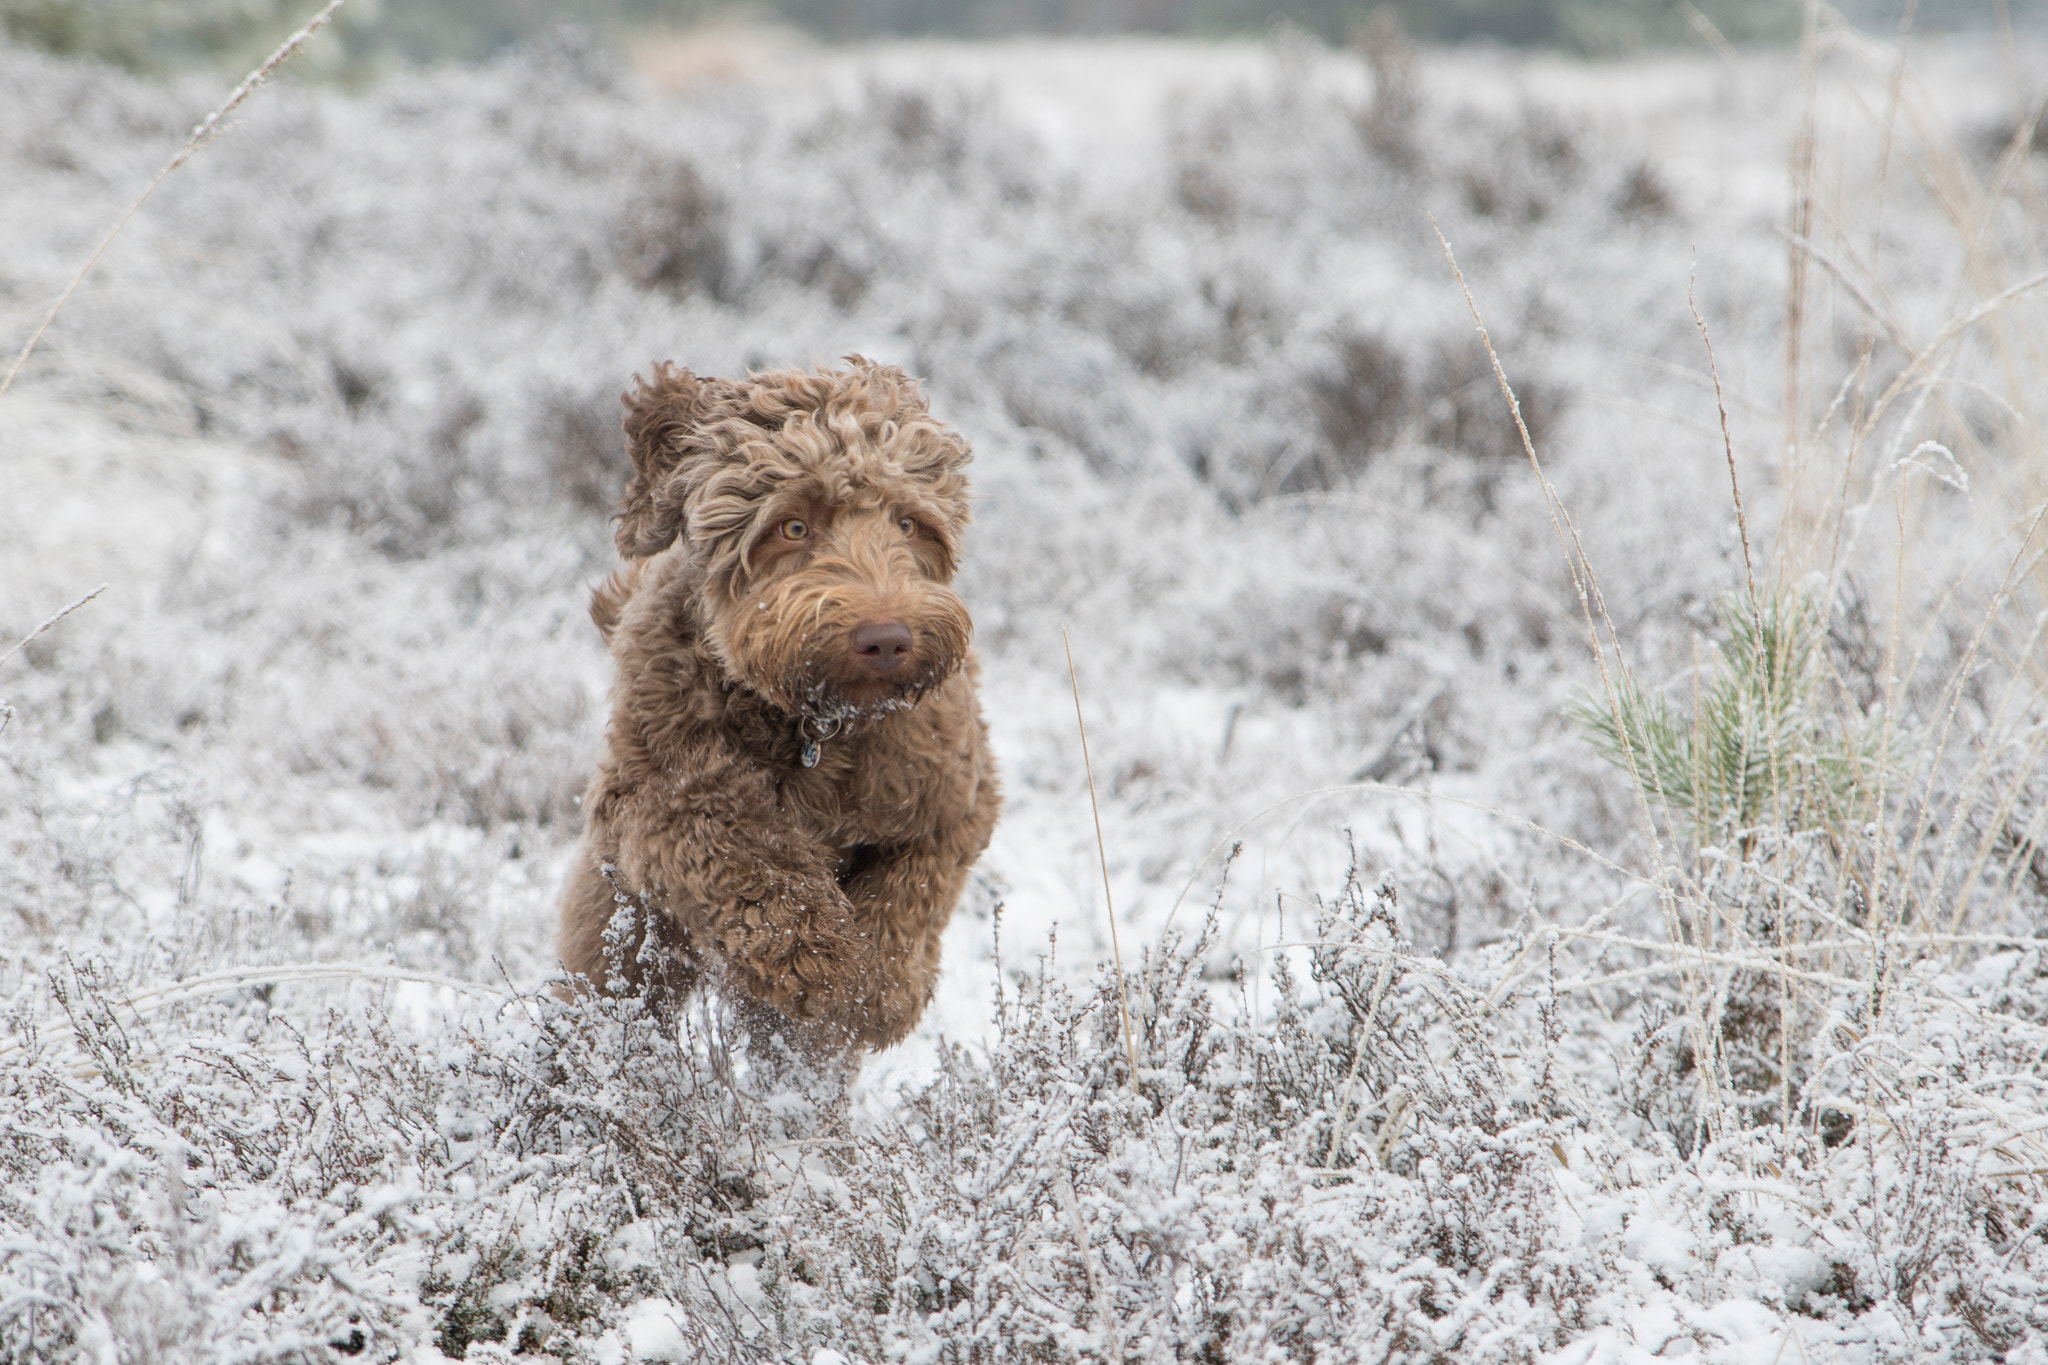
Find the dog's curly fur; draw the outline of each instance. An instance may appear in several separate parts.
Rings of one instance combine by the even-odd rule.
[[[644,992],[660,1007],[680,1003],[708,973],[726,995],[812,1051],[887,1047],[912,1029],[935,985],[942,931],[994,826],[1001,799],[977,696],[969,614],[950,589],[968,516],[965,443],[936,420],[909,376],[854,356],[847,371],[774,371],[726,382],[662,364],[624,396],[632,473],[617,521],[617,544],[626,564],[595,592],[591,612],[618,665],[604,756],[586,791],[584,841],[565,892],[559,955],[598,990]]]

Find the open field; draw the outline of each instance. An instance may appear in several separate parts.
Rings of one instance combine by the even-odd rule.
[[[1591,63],[1501,52],[1118,40],[820,48],[739,30],[649,44],[629,64],[565,38],[486,67],[399,76],[360,94],[280,82],[155,193],[0,399],[0,652],[99,584],[106,589],[0,665],[0,1360],[1225,1360],[2048,1360],[2048,958],[2046,287],[2047,50],[1962,37],[1897,46],[1827,30],[1807,50]],[[553,906],[603,722],[609,668],[584,603],[613,560],[606,510],[623,477],[616,394],[655,359],[718,375],[853,353],[904,365],[976,448],[977,512],[964,575],[1008,808],[946,943],[945,978],[916,1038],[867,1064],[849,1123],[734,1071],[714,1015],[665,1038],[632,1011],[549,1003]],[[0,349],[11,358],[100,238],[222,93],[0,47]],[[1062,631],[1076,659],[1126,980],[1120,1000]],[[1473,323],[1475,307],[1519,402],[1519,429]]]

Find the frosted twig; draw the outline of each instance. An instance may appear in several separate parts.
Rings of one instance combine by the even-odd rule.
[[[195,127],[185,143],[163,167],[108,232],[51,307],[16,356],[6,375],[0,378],[0,396],[5,394],[50,326],[115,239],[161,183],[222,131],[222,122],[252,94],[265,80],[326,24],[344,0],[331,0],[306,24],[284,40],[263,64],[249,73],[221,104]]]

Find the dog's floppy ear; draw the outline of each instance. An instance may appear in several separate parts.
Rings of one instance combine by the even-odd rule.
[[[665,362],[655,365],[651,380],[635,377],[635,388],[621,396],[627,411],[623,423],[633,470],[617,515],[616,543],[623,558],[636,559],[654,556],[672,544],[685,527],[686,512],[683,480],[675,477],[691,450],[691,436],[708,416],[723,386],[717,381],[701,379],[689,371]]]

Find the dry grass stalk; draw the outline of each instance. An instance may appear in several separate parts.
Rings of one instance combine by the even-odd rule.
[[[4,665],[23,649],[62,620],[98,597],[107,590],[109,584],[101,584],[44,620],[0,657],[0,665]]]
[[[1138,1081],[1137,1055],[1129,1015],[1127,989],[1106,858],[1106,844],[1103,837],[1097,796],[1089,754],[1076,672],[1068,636],[1063,629],[1062,635],[1067,657],[1093,818],[1104,887],[1106,916],[1109,924],[1116,969],[1120,1017],[1130,1068],[1128,1085],[1135,1089]]]
[[[184,144],[114,224],[51,307],[15,357],[6,375],[0,378],[0,396],[6,393],[51,325],[122,230],[165,179],[222,131],[222,122],[326,24],[344,0],[331,0],[303,26],[283,41],[264,63],[246,75],[224,102],[197,124]]]
[[[1813,216],[1818,94],[1819,49],[1817,39],[1821,0],[1807,0],[1803,15],[1800,63],[1802,110],[1793,145],[1791,166],[1793,206],[1790,230],[1799,239],[1810,235]],[[1803,469],[1802,444],[1803,437],[1801,380],[1807,300],[1806,256],[1795,247],[1790,252],[1788,262],[1789,277],[1786,298],[1783,415],[1784,425],[1784,481],[1796,506]]]
[[[1739,528],[1749,595],[1753,614],[1759,612],[1761,600],[1758,589],[1748,521],[1742,500],[1725,395],[1708,327],[1696,304],[1693,279],[1689,279],[1687,303],[1705,347],[1716,400],[1724,451],[1730,479],[1731,493]]]
[[[106,591],[108,584],[102,584],[44,620],[0,657],[0,666],[3,666],[28,645],[66,617]],[[4,732],[14,719],[15,711],[4,699],[0,699],[0,732]]]

